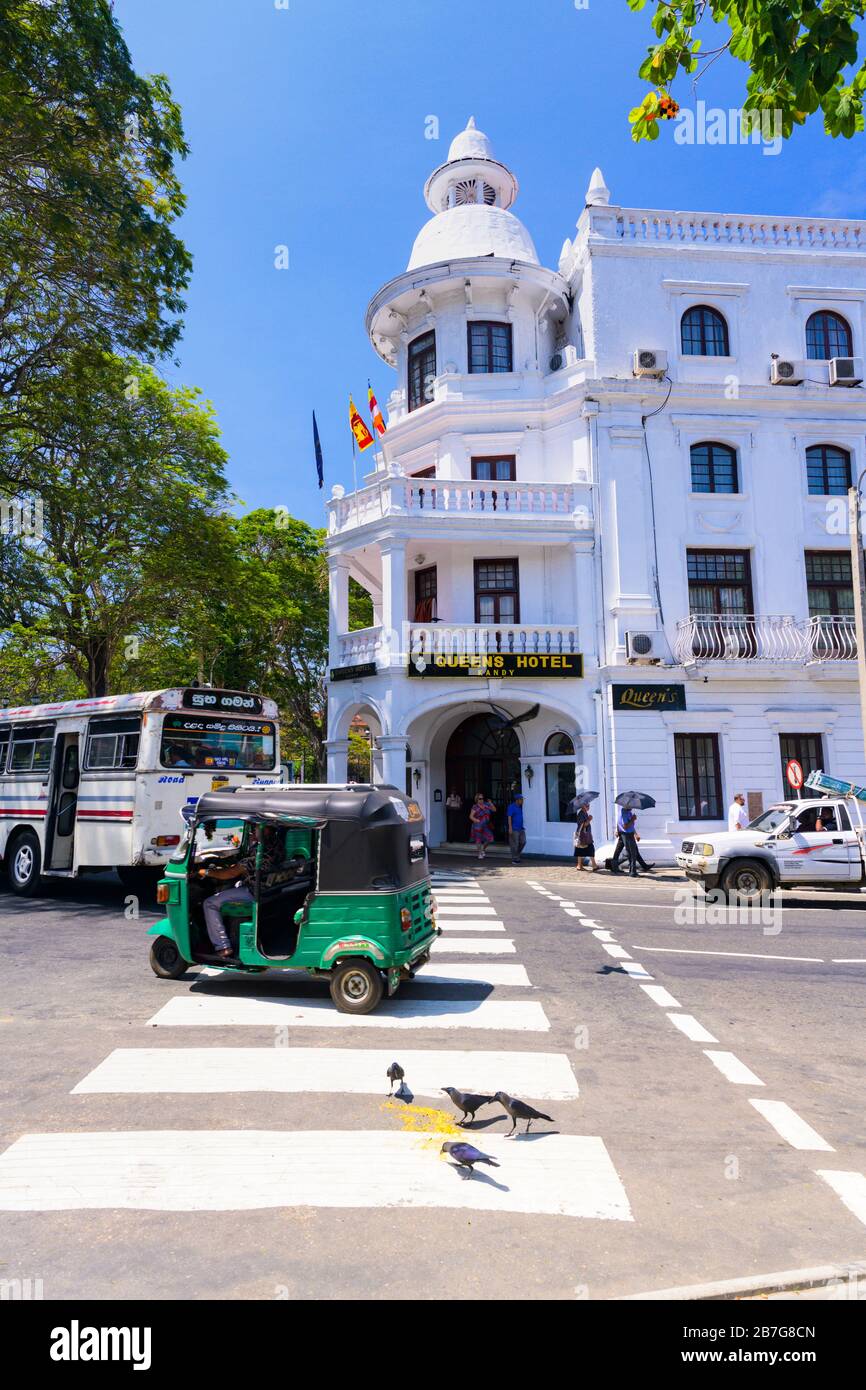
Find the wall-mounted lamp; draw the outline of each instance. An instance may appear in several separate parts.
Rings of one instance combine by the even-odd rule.
[[[421,781],[422,777],[421,771],[416,767],[413,771],[413,778],[415,783],[416,789],[420,786]]]
[[[525,766],[525,773],[530,790],[531,788],[534,775],[534,768],[530,765]]]

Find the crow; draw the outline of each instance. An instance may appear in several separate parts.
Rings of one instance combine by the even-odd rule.
[[[440,1153],[447,1154],[454,1159],[461,1169],[468,1168],[470,1176],[474,1173],[474,1163],[484,1163],[494,1167],[500,1167],[499,1163],[495,1158],[480,1151],[472,1145],[465,1142],[446,1142],[441,1145]]]
[[[535,1109],[521,1100],[512,1097],[501,1091],[496,1093],[494,1099],[501,1104],[513,1121],[512,1128],[505,1137],[510,1137],[515,1131],[518,1119],[526,1119],[527,1123],[524,1133],[528,1133],[531,1122],[536,1119],[542,1119],[554,1123],[553,1118]]]
[[[446,1087],[441,1089],[448,1095],[455,1106],[463,1112],[459,1124],[465,1124],[467,1115],[471,1115],[473,1122],[477,1110],[483,1106],[494,1101],[495,1097],[491,1095],[484,1095],[462,1092],[453,1087]]]
[[[387,1070],[386,1074],[390,1081],[391,1085],[389,1095],[393,1094],[394,1083],[399,1082],[398,1091],[401,1089],[405,1074],[404,1070],[397,1061],[393,1061]]]

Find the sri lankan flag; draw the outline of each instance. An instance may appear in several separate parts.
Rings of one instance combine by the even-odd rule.
[[[374,428],[380,436],[385,434],[386,430],[384,419],[376,398],[374,394],[369,379],[368,382],[368,398],[370,415]]]
[[[374,444],[373,436],[360,415],[350,395],[349,411],[350,417],[350,427],[359,451],[363,451]]]

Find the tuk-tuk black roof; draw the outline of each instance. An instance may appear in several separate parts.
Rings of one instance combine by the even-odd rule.
[[[196,806],[196,819],[290,816],[304,817],[322,824],[317,886],[320,891],[338,892],[395,890],[425,880],[429,873],[424,848],[424,822],[417,804],[394,787],[351,784],[339,786],[309,786],[241,787],[233,792],[224,790],[203,795]],[[420,855],[412,849],[420,843]]]
[[[269,787],[239,787],[234,791],[227,789],[202,795],[196,806],[196,819],[265,815],[269,814],[310,817],[319,820],[354,821],[360,824],[405,824],[409,818],[410,799],[395,787],[386,785],[354,784],[334,786],[309,786],[288,784]],[[405,808],[402,814],[395,802]]]

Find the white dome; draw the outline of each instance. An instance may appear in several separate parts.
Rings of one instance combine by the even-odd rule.
[[[486,135],[476,129],[474,118],[470,118],[466,128],[455,137],[450,146],[448,157],[448,163],[467,158],[492,160],[494,157],[491,143]]]
[[[439,262],[474,257],[494,256],[539,265],[538,255],[530,234],[517,217],[508,210],[480,204],[469,204],[448,209],[431,218],[422,228],[415,241],[407,269],[412,270]]]

